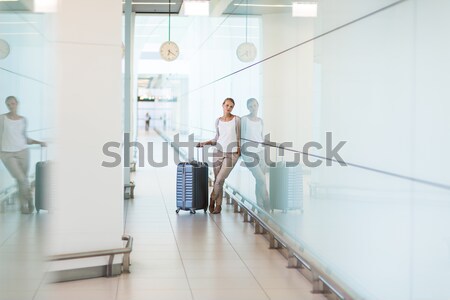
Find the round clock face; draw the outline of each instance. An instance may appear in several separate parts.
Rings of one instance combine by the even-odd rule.
[[[167,41],[163,43],[160,48],[160,54],[161,58],[167,61],[174,61],[179,55],[179,50],[178,46],[175,42],[169,41]]]
[[[0,39],[0,59],[4,59],[5,58],[9,55],[10,51],[10,47],[8,43],[4,40]]]
[[[237,47],[236,53],[237,57],[243,62],[250,62],[254,60],[256,58],[257,52],[256,46],[253,43],[245,42],[241,44]]]

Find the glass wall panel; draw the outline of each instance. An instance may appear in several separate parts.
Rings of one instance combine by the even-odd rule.
[[[8,44],[10,51],[8,56],[0,60],[0,95],[1,101],[0,114],[7,113],[7,108],[4,101],[9,96],[15,96],[19,102],[19,114],[25,116],[28,122],[27,135],[32,139],[49,141],[52,129],[53,106],[51,96],[53,88],[50,81],[52,70],[51,65],[48,59],[51,55],[49,40],[49,25],[50,19],[48,15],[42,14],[3,12],[0,16],[0,39]],[[16,191],[15,182],[6,169],[4,165],[0,163],[0,195],[8,195]],[[33,182],[36,163],[41,160],[42,153],[40,147],[30,146],[30,178]],[[2,200],[1,210],[10,212],[18,210],[18,202],[14,203],[9,200],[8,204]]]
[[[450,291],[446,282],[450,258],[448,233],[450,210],[450,181],[448,160],[443,159],[450,150],[448,138],[450,106],[446,99],[450,96],[445,73],[449,66],[450,40],[448,36],[450,5],[443,0],[430,2],[419,0],[393,1],[319,1],[317,18],[294,18],[289,10],[248,16],[248,37],[256,46],[258,54],[254,61],[245,63],[236,58],[237,46],[245,40],[245,15],[227,15],[219,17],[173,17],[172,39],[180,45],[181,54],[178,61],[170,63],[161,62],[156,51],[169,27],[163,17],[137,17],[138,23],[157,24],[148,33],[164,32],[153,43],[153,60],[145,59],[142,50],[139,63],[142,73],[163,74],[183,74],[189,83],[177,96],[171,126],[165,129],[166,135],[195,133],[196,141],[214,138],[214,120],[221,115],[221,103],[227,96],[236,99],[235,113],[240,116],[248,115],[247,99],[256,98],[259,104],[259,116],[264,120],[263,135],[270,134],[271,146],[266,147],[268,160],[257,172],[240,160],[227,180],[227,184],[239,193],[245,204],[297,245],[305,257],[319,265],[322,271],[359,299],[448,299]],[[293,166],[288,166],[290,162],[301,162]],[[151,47],[145,42],[141,48]]]

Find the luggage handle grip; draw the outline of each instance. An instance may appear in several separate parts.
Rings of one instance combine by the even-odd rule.
[[[49,146],[41,146],[40,149],[41,147],[40,156],[40,161],[45,161],[43,160],[44,158],[46,162],[47,161],[48,155],[48,151],[47,147]],[[44,154],[45,152],[45,156]]]

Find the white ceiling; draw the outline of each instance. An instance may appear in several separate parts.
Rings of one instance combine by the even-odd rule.
[[[274,5],[284,5],[289,6],[292,4],[292,0],[208,0],[210,3],[210,7],[211,15],[216,16],[233,14],[234,15],[262,15],[276,13],[289,13],[292,9],[289,7],[275,7]],[[132,8],[133,12],[139,13],[158,14],[165,14],[169,13],[169,1],[171,2],[170,9],[171,13],[178,14],[182,8],[183,0],[132,0],[133,4]],[[19,1],[7,2],[0,1],[0,12],[20,12],[31,11],[33,7],[33,0],[17,0]],[[271,7],[238,6],[234,4],[264,5],[273,5]],[[143,2],[146,4],[137,4]],[[156,3],[154,4],[147,4],[149,3]]]
[[[211,15],[218,16],[225,14],[226,15],[232,14],[235,15],[260,15],[278,13],[290,13],[291,11],[292,0],[210,0],[210,7]],[[133,11],[137,13],[144,13],[167,14],[169,11],[169,0],[133,0]],[[183,0],[171,0],[171,13],[178,14],[181,9],[183,4]],[[139,5],[138,2],[155,3],[159,4],[145,4]],[[257,6],[251,6],[253,5],[270,5],[265,7]],[[246,6],[248,3],[250,6]]]

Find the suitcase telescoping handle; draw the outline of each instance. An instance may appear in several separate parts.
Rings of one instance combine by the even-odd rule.
[[[196,153],[197,151],[197,161],[202,162],[204,162],[204,147],[195,147],[197,149]],[[202,158],[200,161],[200,153],[199,155],[200,148],[201,148]]]
[[[48,145],[44,146],[41,146],[41,161],[47,161],[48,155]]]
[[[40,161],[47,161],[48,155],[48,153],[47,146],[41,146],[40,149],[41,147],[40,154]]]

